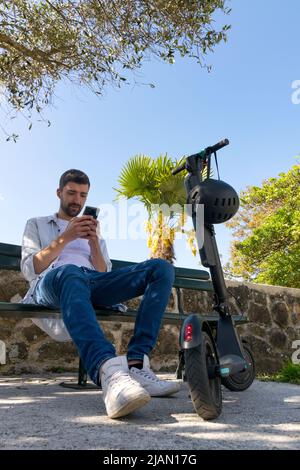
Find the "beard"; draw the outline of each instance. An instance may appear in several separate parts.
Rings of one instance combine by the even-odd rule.
[[[68,216],[71,217],[76,217],[80,212],[82,208],[81,206],[74,204],[67,204],[63,202],[65,201],[61,201],[60,209]]]

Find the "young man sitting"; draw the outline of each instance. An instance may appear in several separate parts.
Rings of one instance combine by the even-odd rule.
[[[104,403],[109,417],[114,418],[125,416],[149,402],[151,396],[166,396],[178,392],[180,385],[176,382],[160,380],[150,368],[148,356],[156,342],[164,312],[168,302],[174,278],[174,267],[169,263],[161,259],[152,259],[127,267],[111,271],[111,265],[105,242],[100,236],[97,227],[98,222],[91,216],[78,216],[86,202],[90,186],[90,181],[86,174],[78,170],[70,169],[61,176],[57,193],[60,203],[59,211],[55,215],[34,218],[27,221],[23,237],[21,269],[25,277],[30,283],[30,288],[23,301],[42,305],[60,308],[64,324],[68,331],[90,376],[94,383],[102,386]],[[93,306],[110,306],[143,295],[137,315],[133,335],[129,343],[127,356],[117,356],[113,345],[105,336],[97,320]]]

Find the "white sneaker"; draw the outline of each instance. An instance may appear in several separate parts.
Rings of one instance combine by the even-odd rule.
[[[149,359],[147,355],[144,355],[143,366],[142,370],[131,366],[129,371],[132,378],[139,382],[142,386],[150,395],[154,397],[167,396],[176,393],[180,390],[180,385],[178,382],[163,380],[159,379],[150,368]]]
[[[101,368],[100,378],[101,376],[102,395],[106,408],[107,413],[110,418],[118,418],[126,415],[143,406],[150,401],[151,398],[147,391],[135,380],[130,376],[128,366],[127,360],[125,356],[119,356],[106,361]]]

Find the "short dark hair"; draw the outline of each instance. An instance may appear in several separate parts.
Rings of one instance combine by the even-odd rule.
[[[79,170],[75,169],[71,169],[66,171],[61,175],[59,182],[59,188],[61,191],[68,182],[73,182],[79,184],[88,184],[89,188],[90,186],[90,182],[88,176],[83,172]]]

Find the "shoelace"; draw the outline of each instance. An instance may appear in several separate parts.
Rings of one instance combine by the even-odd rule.
[[[106,386],[109,381],[109,386],[111,387],[119,384],[119,379],[122,378],[124,378],[123,379],[122,383],[127,382],[127,384],[136,385],[136,381],[134,381],[128,373],[120,371],[118,371],[105,378]]]
[[[150,379],[152,381],[157,383],[161,383],[162,382],[154,373],[151,369],[138,369],[138,372],[146,378]]]

